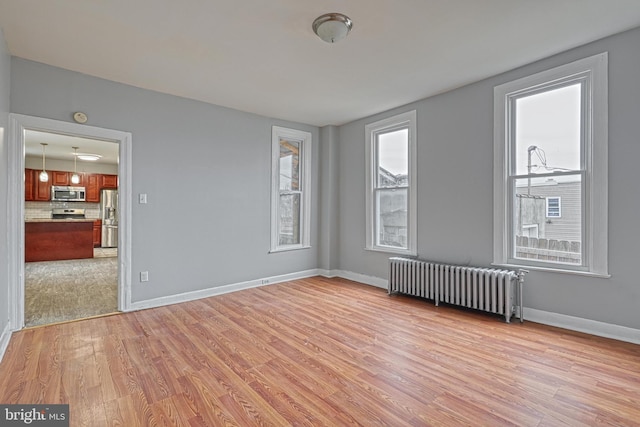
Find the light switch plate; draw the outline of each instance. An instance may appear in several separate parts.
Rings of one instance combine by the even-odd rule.
[[[142,204],[147,204],[147,194],[145,193],[140,193],[139,196],[139,203]]]

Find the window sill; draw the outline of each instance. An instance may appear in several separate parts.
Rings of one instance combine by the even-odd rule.
[[[610,274],[576,270],[571,270],[558,268],[537,266],[529,265],[518,264],[504,263],[492,263],[491,265],[493,266],[511,269],[522,269],[534,271],[540,271],[553,273],[568,274],[578,275],[599,278],[607,279],[611,277]]]
[[[413,256],[417,256],[417,252],[409,251],[411,250],[399,249],[395,249],[391,247],[365,247],[365,250],[375,252],[389,253],[398,255]]]
[[[309,245],[294,245],[296,246],[281,247],[273,249],[270,250],[269,253],[275,253],[286,252],[305,249],[309,249],[312,247]]]

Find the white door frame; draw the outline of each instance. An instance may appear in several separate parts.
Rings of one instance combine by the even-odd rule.
[[[9,328],[14,331],[24,328],[25,291],[24,274],[24,247],[24,159],[25,143],[24,138],[25,130],[31,130],[103,140],[119,144],[119,163],[118,167],[119,183],[119,207],[120,213],[118,244],[118,311],[131,311],[131,226],[132,222],[131,205],[132,200],[131,175],[131,148],[132,137],[131,133],[83,125],[55,120],[11,113],[9,117],[8,166],[8,234],[9,278]]]

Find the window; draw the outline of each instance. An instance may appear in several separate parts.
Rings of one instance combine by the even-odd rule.
[[[546,218],[561,218],[561,197],[546,197]]]
[[[305,248],[310,247],[310,185],[311,153],[311,133],[274,126],[272,130],[272,203],[271,252]]]
[[[366,174],[366,205],[367,209],[366,226],[366,249],[415,255],[417,251],[416,242],[416,140],[416,112],[412,111],[366,125]]]
[[[560,271],[568,271],[607,276],[607,111],[607,53],[598,55],[498,86],[494,89],[494,260],[495,264],[522,265]]]

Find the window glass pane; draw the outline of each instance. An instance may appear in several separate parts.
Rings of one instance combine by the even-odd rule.
[[[299,163],[300,155],[300,142],[280,139],[280,153],[279,166],[280,180],[279,189],[286,191],[300,189],[300,167]]]
[[[300,244],[300,193],[293,194],[284,194],[280,195],[279,208],[279,245],[285,245]]]
[[[515,135],[516,175],[524,175],[530,173],[547,173],[557,171],[580,170],[581,126],[581,83],[516,99],[515,112]]]
[[[377,143],[376,147],[377,151],[378,167],[378,187],[387,187],[408,186],[408,129],[405,129],[384,133],[377,134]]]
[[[552,178],[523,178],[515,180],[514,227],[515,241],[515,258],[531,259],[549,262],[582,265],[582,188],[581,175],[571,175]],[[557,218],[547,217],[547,200],[556,202],[555,206],[560,209],[560,199],[562,202],[562,216]]]
[[[407,212],[408,205],[407,198],[408,193],[406,189],[396,189],[392,190],[380,190],[376,192],[376,215],[377,229],[376,231],[377,245],[403,248],[407,248],[407,221],[408,217]]]

